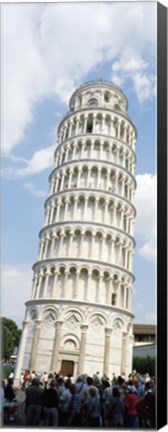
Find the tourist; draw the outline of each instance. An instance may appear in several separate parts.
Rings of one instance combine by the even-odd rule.
[[[43,385],[45,389],[47,388],[48,378],[48,374],[45,372],[44,372],[41,378]],[[53,381],[53,378],[52,379]]]
[[[96,389],[94,386],[90,386],[89,391],[89,400],[87,406],[86,418],[86,422],[87,426],[92,427],[100,427],[101,423],[101,413],[100,398],[97,393]]]
[[[42,401],[44,412],[43,410],[44,418],[44,426],[58,426],[58,407],[59,399],[58,392],[56,388],[56,381],[54,380],[53,379],[50,383],[50,387],[45,389],[42,396]]]
[[[67,421],[68,415],[68,406],[71,398],[71,394],[69,389],[71,382],[71,380],[67,378],[64,384],[64,389],[60,397],[59,402],[59,425],[61,426],[65,426]]]
[[[134,428],[138,428],[139,424],[138,419],[138,413],[136,407],[135,409],[135,405],[137,401],[136,387],[133,385],[131,381],[130,380],[128,387],[127,385],[127,390],[128,392],[125,397],[124,401],[126,409],[125,426],[127,427]]]
[[[106,425],[109,427],[121,427],[123,426],[124,418],[124,403],[120,395],[120,392],[118,387],[114,387],[112,391],[112,395],[109,400],[108,403],[106,413]]]
[[[26,389],[28,387],[29,383],[29,370],[25,370],[24,373],[24,379],[23,388]]]
[[[23,389],[24,387],[24,376],[23,371],[20,376],[20,389]]]
[[[12,402],[14,398],[15,400],[16,395],[14,390],[13,387],[14,382],[13,379],[9,378],[8,379],[6,386],[5,384],[4,393],[4,398],[5,398],[7,402]]]
[[[71,394],[71,398],[67,409],[68,411],[68,416],[66,426],[72,426],[77,427],[81,426],[81,418],[80,411],[81,403],[81,399],[78,393],[77,394],[77,389],[75,384],[70,384],[70,385],[69,389]]]
[[[26,421],[27,426],[36,426],[40,425],[42,408],[42,397],[44,390],[40,384],[40,379],[36,376],[32,382],[32,385],[29,386],[26,392],[26,396],[25,403],[26,408],[27,422]]]

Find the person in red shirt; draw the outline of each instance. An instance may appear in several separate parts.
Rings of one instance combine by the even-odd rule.
[[[137,398],[136,389],[134,385],[128,385],[127,388],[128,392],[125,397],[124,401],[126,409],[126,427],[134,428],[134,429],[139,427],[138,416],[138,412],[135,407],[135,403],[137,402]]]

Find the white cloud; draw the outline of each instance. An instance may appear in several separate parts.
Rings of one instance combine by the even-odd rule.
[[[44,197],[48,194],[44,191],[35,189],[34,185],[31,183],[27,183],[23,185],[25,186],[24,187],[32,194],[37,197]]]
[[[2,5],[2,148],[4,154],[9,154],[15,146],[19,144],[25,135],[27,127],[33,120],[33,114],[36,103],[54,94],[66,103],[72,91],[84,78],[87,73],[94,67],[105,60],[114,62],[115,82],[122,81],[124,74],[128,73],[134,84],[135,91],[146,98],[153,94],[154,78],[149,71],[150,67],[144,59],[147,53],[153,58],[156,54],[156,7],[151,4],[139,4],[131,3],[119,4],[107,3],[88,4],[82,3],[28,4]],[[123,55],[127,50],[128,45],[132,51],[132,58],[129,62],[129,71],[124,64]],[[139,70],[136,65],[138,58]],[[117,70],[116,57],[118,64]]]
[[[136,50],[128,48],[121,56],[119,60],[115,61],[112,66],[112,79],[115,83],[117,81],[120,86],[127,79],[132,80],[135,92],[140,102],[143,102],[147,100],[152,98],[156,93],[156,77],[154,73],[149,72],[149,60],[148,62],[144,59],[142,57]]]
[[[142,248],[139,249],[139,255],[143,257],[149,261],[156,261],[156,241],[155,243],[153,239],[152,240],[146,243],[145,244]]]
[[[139,249],[139,255],[153,262],[156,258],[156,250],[157,228],[157,176],[146,173],[145,174],[136,176],[137,184],[137,188],[135,196],[135,206],[137,210],[137,214],[135,226],[135,234],[140,235],[143,241],[144,241],[144,245]]]
[[[2,175],[6,178],[26,177],[26,176],[35,174],[39,173],[44,170],[53,166],[54,161],[54,157],[55,143],[54,145],[44,148],[35,152],[30,160],[23,160],[25,161],[27,166],[22,168],[4,168],[2,171]]]
[[[2,267],[1,274],[1,316],[6,316],[6,317],[14,320],[20,328],[24,319],[25,309],[25,302],[29,299],[31,295],[31,291],[33,274],[31,268],[27,266],[19,266],[21,267],[7,265]]]

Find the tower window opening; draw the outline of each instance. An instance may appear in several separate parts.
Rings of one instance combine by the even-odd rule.
[[[121,109],[119,105],[117,104],[115,104],[114,109],[117,111],[121,111]]]
[[[112,293],[111,302],[111,303],[114,307],[116,304],[116,294],[114,293]]]
[[[88,106],[92,108],[93,108],[97,107],[98,103],[97,99],[90,99],[88,102]]]
[[[92,119],[89,119],[88,123],[87,124],[87,128],[86,132],[88,133],[92,133],[93,129],[93,123]]]
[[[110,93],[108,92],[106,92],[104,96],[104,100],[105,102],[109,102],[110,100]]]

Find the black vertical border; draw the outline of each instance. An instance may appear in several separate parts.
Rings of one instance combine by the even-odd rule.
[[[157,2],[157,175],[157,259],[157,405],[157,429],[159,429],[167,424],[167,8],[161,4]]]

